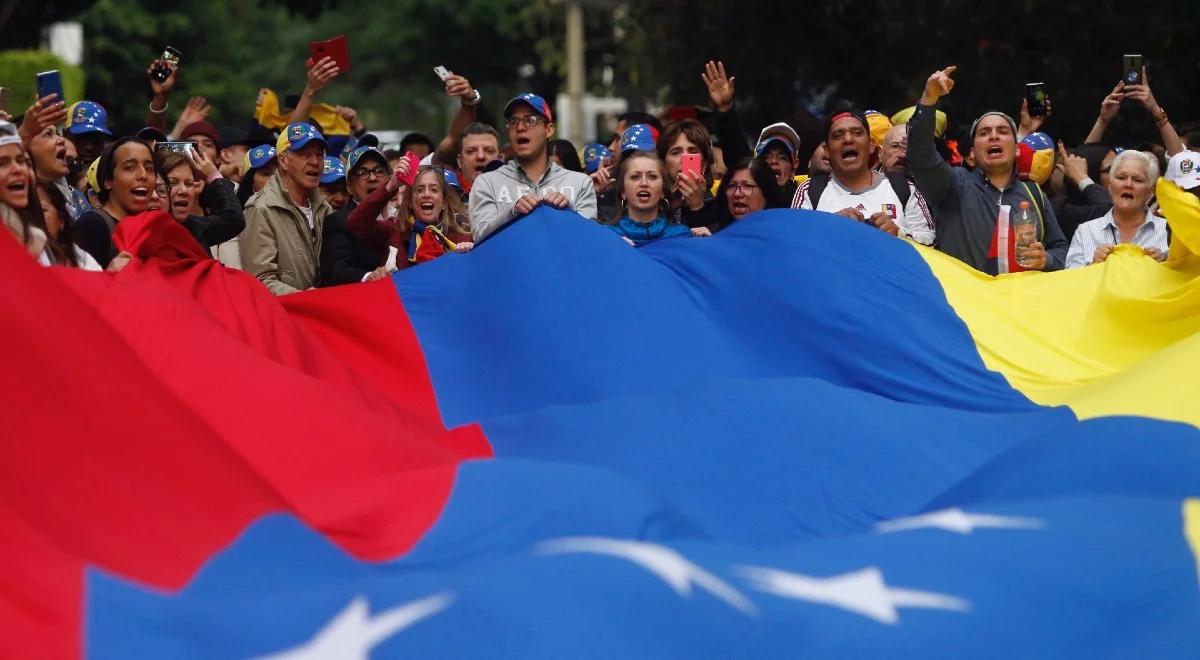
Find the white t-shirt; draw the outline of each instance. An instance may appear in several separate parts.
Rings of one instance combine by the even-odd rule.
[[[311,232],[315,230],[313,215],[313,210],[311,206],[303,206],[299,207],[301,211],[304,215]]]
[[[902,211],[900,201],[888,178],[876,172],[874,184],[865,191],[854,193],[846,189],[832,175],[820,196],[816,210],[834,213],[847,208],[858,209],[865,219],[882,210],[887,210],[903,234],[924,245],[933,245],[936,234],[933,218],[923,197],[913,184],[909,182],[909,198]],[[812,200],[808,193],[812,178],[799,185],[793,199],[792,208],[813,210]]]

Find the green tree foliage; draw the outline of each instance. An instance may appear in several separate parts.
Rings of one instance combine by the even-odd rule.
[[[982,110],[999,109],[1017,115],[1025,82],[1045,82],[1053,100],[1054,115],[1045,129],[1071,143],[1082,141],[1098,112],[1100,101],[1119,79],[1122,53],[1144,53],[1154,94],[1177,123],[1186,118],[1200,119],[1200,79],[1190,33],[1200,15],[1200,4],[1190,0],[1168,0],[1149,4],[1106,0],[1084,3],[1020,0],[1016,2],[984,3],[955,0],[863,0],[810,3],[784,3],[756,0],[733,3],[713,0],[670,0],[628,5],[626,50],[619,61],[639,73],[641,90],[666,89],[673,102],[707,104],[706,93],[698,77],[705,59],[722,58],[737,79],[739,102],[747,128],[791,117],[795,108],[807,108],[820,115],[837,99],[851,99],[861,106],[890,113],[915,102],[928,75],[937,68],[958,64],[957,87],[945,102],[953,129],[962,130]],[[1130,140],[1154,135],[1148,119],[1131,108],[1127,125],[1116,128],[1117,139]]]
[[[78,18],[85,26],[86,67],[90,74],[88,96],[106,104],[122,128],[131,129],[141,125],[150,93],[144,70],[165,45],[173,45],[184,53],[178,88],[173,92],[171,117],[190,95],[202,95],[215,107],[212,116],[217,124],[238,124],[250,116],[259,87],[270,87],[282,96],[303,90],[309,41],[347,34],[352,67],[327,87],[320,100],[358,108],[368,127],[420,129],[435,134],[445,129],[451,109],[431,68],[440,64],[466,76],[484,91],[486,101],[494,107],[514,92],[518,69],[526,64],[541,65],[528,27],[538,19],[528,2],[513,0],[463,0],[436,4],[407,0],[382,3],[353,0],[321,9],[323,2],[308,3],[308,13],[294,13],[291,4],[254,0],[100,0]],[[543,2],[542,11],[562,11]]]
[[[67,103],[81,100],[84,87],[84,76],[81,68],[68,65],[52,53],[30,50],[0,51],[0,84],[11,89],[10,112],[15,116],[21,115],[27,107],[34,102],[36,94],[36,84],[35,79],[37,73],[56,69],[60,71]]]
[[[1044,81],[1054,101],[1054,115],[1045,130],[1070,142],[1079,142],[1092,123],[1102,97],[1117,80],[1123,52],[1145,54],[1155,95],[1177,124],[1200,118],[1200,79],[1188,29],[1200,19],[1200,2],[1169,0],[1150,4],[1104,0],[1087,4],[1031,0],[989,4],[959,0],[834,0],[816,3],[783,3],[772,0],[658,0],[651,2],[585,2],[589,89],[628,97],[634,107],[664,104],[709,104],[699,74],[706,59],[723,59],[737,79],[739,105],[747,130],[786,118],[802,124],[804,111],[821,117],[840,98],[889,113],[914,102],[929,72],[952,63],[960,65],[955,92],[944,102],[954,130],[962,131],[979,111],[995,108],[1017,113],[1025,82]],[[149,61],[169,43],[185,53],[180,83],[172,98],[172,116],[191,94],[208,97],[218,124],[234,124],[249,116],[258,87],[270,87],[283,94],[301,91],[309,41],[347,34],[353,68],[330,85],[321,100],[357,107],[369,126],[442,132],[452,111],[430,69],[439,63],[470,78],[483,91],[486,105],[493,113],[515,92],[532,88],[552,101],[563,84],[565,66],[562,0],[331,1],[319,0],[100,0],[78,16],[85,26],[88,95],[107,104],[121,128],[140,127],[149,94],[144,72]],[[1154,136],[1149,120],[1132,107],[1113,129],[1113,140],[1128,142]]]

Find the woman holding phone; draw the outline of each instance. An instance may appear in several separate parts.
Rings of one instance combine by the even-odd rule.
[[[112,233],[123,218],[146,211],[154,192],[158,163],[154,152],[147,143],[137,137],[124,137],[105,148],[99,157],[97,175],[97,195],[101,206],[85,213],[76,221],[76,243],[93,257],[102,267],[109,268],[114,263],[121,268],[131,257],[126,253],[118,253],[112,241]]]
[[[607,220],[610,228],[632,245],[639,246],[655,240],[691,236],[707,236],[711,233],[705,228],[689,228],[668,218],[669,203],[665,195],[668,177],[667,167],[653,151],[628,151],[623,154],[617,166],[615,186],[619,211]]]
[[[656,146],[657,155],[665,165],[668,177],[669,218],[690,227],[707,227],[713,225],[718,217],[710,190],[712,185],[711,171],[713,160],[710,134],[700,121],[690,118],[669,124],[658,139]]]
[[[232,182],[222,177],[217,167],[202,151],[194,150],[188,155],[176,152],[169,152],[164,155],[161,163],[162,173],[169,190],[167,210],[172,217],[189,231],[204,248],[208,249],[237,237],[246,226],[242,207],[235,194]],[[203,216],[194,213],[197,208],[211,209],[213,213]]]

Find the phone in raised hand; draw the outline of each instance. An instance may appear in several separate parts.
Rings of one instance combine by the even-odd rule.
[[[1027,111],[1030,117],[1043,117],[1046,113],[1046,95],[1044,83],[1040,82],[1026,84],[1026,89]]]
[[[1123,56],[1124,82],[1129,85],[1135,85],[1142,84],[1142,79],[1143,57],[1141,54],[1126,54]]]
[[[310,42],[310,56],[314,65],[325,57],[330,57],[342,73],[346,72],[350,67],[347,39],[344,34],[327,40]]]
[[[172,46],[167,46],[159,58],[162,62],[156,65],[152,73],[156,81],[161,83],[166,81],[170,76],[175,67],[177,68],[181,60],[181,52]]]
[[[57,70],[51,70],[36,74],[36,85],[37,95],[39,99],[43,98],[51,94],[57,94],[55,102],[64,102],[65,100],[60,72]]]
[[[444,82],[447,78],[451,76],[452,74],[446,67],[439,65],[433,68],[436,75]]]
[[[420,159],[410,151],[405,153],[404,158],[408,161],[409,167],[408,173],[402,179],[402,183],[407,186],[412,186],[417,177],[420,164]]]
[[[689,175],[694,178],[698,178],[702,177],[701,169],[702,169],[701,154],[683,154],[681,157],[681,172]]]

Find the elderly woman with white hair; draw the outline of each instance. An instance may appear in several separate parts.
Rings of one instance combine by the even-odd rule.
[[[1143,152],[1126,150],[1117,155],[1111,165],[1108,189],[1113,201],[1113,208],[1103,216],[1080,224],[1074,235],[1066,258],[1066,268],[1075,268],[1103,262],[1117,245],[1128,243],[1141,247],[1146,254],[1159,261],[1166,261],[1169,239],[1166,220],[1151,213],[1149,205],[1159,173],[1157,162]]]

